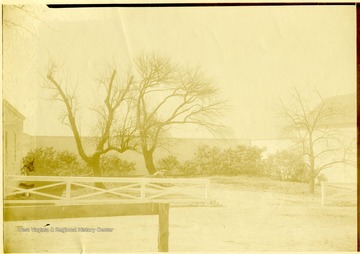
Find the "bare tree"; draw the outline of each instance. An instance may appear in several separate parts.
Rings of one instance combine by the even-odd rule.
[[[342,139],[342,134],[339,128],[331,124],[334,120],[346,114],[340,106],[335,103],[328,100],[324,100],[319,93],[316,93],[321,102],[314,108],[310,108],[309,104],[296,88],[294,94],[292,95],[294,104],[286,106],[281,102],[282,111],[288,121],[288,125],[286,126],[286,130],[291,133],[295,141],[295,146],[300,148],[304,157],[308,169],[309,185],[309,192],[314,194],[315,184],[315,178],[324,170],[332,167],[337,164],[350,163],[353,153],[354,139],[345,144]]]
[[[51,63],[47,75],[48,84],[47,88],[54,90],[54,95],[52,99],[60,101],[66,109],[64,114],[61,119],[62,123],[69,126],[72,131],[80,157],[91,167],[95,176],[102,176],[100,161],[101,156],[111,151],[122,153],[128,150],[136,150],[136,144],[133,139],[135,131],[135,127],[130,120],[129,112],[131,108],[132,98],[129,96],[131,87],[133,83],[132,78],[128,77],[124,84],[118,79],[115,67],[108,73],[107,77],[100,80],[100,87],[105,91],[105,97],[103,101],[103,105],[93,109],[95,111],[98,120],[95,127],[98,130],[96,138],[96,147],[94,152],[87,154],[84,148],[77,121],[78,103],[78,99],[76,95],[76,89],[70,90],[69,85],[64,79],[57,77],[58,66],[54,63]]]
[[[222,134],[230,132],[228,128],[219,122],[220,117],[224,114],[226,107],[224,101],[218,100],[218,92],[210,81],[197,69],[181,68],[173,63],[167,58],[154,54],[142,54],[134,60],[139,80],[136,83],[137,98],[136,111],[137,127],[141,144],[141,148],[144,158],[146,167],[150,175],[154,174],[156,170],[153,159],[153,155],[156,148],[161,145],[161,141],[166,137],[171,126],[177,125],[190,124],[197,125],[203,127],[214,134]]]

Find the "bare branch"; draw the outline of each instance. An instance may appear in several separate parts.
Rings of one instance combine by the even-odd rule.
[[[73,133],[80,156],[82,157],[84,161],[88,162],[90,161],[89,157],[85,154],[82,143],[81,139],[76,122],[75,116],[74,103],[70,101],[76,99],[72,96],[70,96],[64,92],[64,91],[60,84],[55,79],[53,75],[55,74],[56,70],[56,65],[52,64],[49,69],[49,71],[47,75],[47,78],[50,82],[56,89],[60,97],[62,102],[65,104],[67,113],[67,117],[69,122],[69,125]]]
[[[208,79],[201,73],[199,69],[180,68],[176,65],[172,64],[170,60],[155,54],[141,54],[135,61],[136,68],[139,78],[136,91],[136,126],[137,126],[142,149],[147,167],[150,173],[154,171],[154,166],[152,160],[152,154],[158,145],[160,140],[173,125],[184,124],[194,124],[205,128],[211,133],[224,133],[225,126],[217,122],[222,112],[224,112],[223,102],[216,99],[218,92]]]
[[[62,80],[55,77],[56,73],[59,68],[53,61],[48,69],[47,78],[49,82],[48,88],[55,92],[53,99],[61,101],[66,109],[66,113],[60,117],[60,121],[70,127],[74,135],[79,154],[84,161],[94,169],[94,175],[101,176],[100,157],[104,154],[111,151],[122,153],[128,150],[136,150],[137,142],[130,142],[135,139],[135,126],[133,123],[130,104],[132,104],[131,91],[133,83],[132,77],[129,77],[124,85],[116,77],[117,72],[115,68],[111,70],[110,76],[99,81],[100,87],[105,90],[105,94],[102,106],[95,106],[90,109],[98,115],[98,120],[93,127],[97,132],[95,143],[96,150],[90,155],[85,154],[80,134],[76,120],[76,114],[78,106],[76,92],[78,82],[75,87],[70,91],[67,87],[62,85]],[[122,115],[121,110],[125,113],[125,119],[117,118]],[[117,126],[121,126],[121,121],[123,121],[122,129],[117,130]],[[68,81],[64,84],[68,85]]]

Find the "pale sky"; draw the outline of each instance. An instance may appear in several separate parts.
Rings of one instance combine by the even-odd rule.
[[[41,87],[45,79],[49,56],[62,63],[62,73],[72,80],[79,80],[80,104],[84,110],[81,115],[82,135],[88,135],[87,126],[93,122],[92,113],[85,110],[97,95],[96,80],[102,74],[106,63],[117,62],[125,72],[129,67],[130,60],[142,51],[157,52],[181,64],[200,67],[212,79],[232,108],[224,118],[224,123],[233,129],[236,138],[274,138],[278,129],[279,121],[276,107],[279,97],[286,101],[294,87],[308,95],[317,88],[324,97],[356,92],[356,31],[355,6],[303,6],[261,7],[252,7],[153,8],[63,9],[36,9],[41,20],[26,18],[21,20],[34,36],[20,28],[8,28],[4,30],[4,61],[3,96],[26,116],[25,132],[34,135],[71,135],[70,128],[61,125],[58,119],[62,105],[48,100],[48,92]],[[181,137],[210,137],[210,135],[199,131],[195,128],[173,130],[173,135]]]

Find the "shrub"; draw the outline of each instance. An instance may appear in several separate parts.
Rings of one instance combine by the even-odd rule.
[[[264,150],[257,147],[243,146],[238,146],[235,148],[230,148],[223,150],[218,147],[210,147],[205,145],[199,147],[195,154],[193,159],[186,162],[180,166],[182,172],[186,175],[200,175],[198,174],[207,175],[237,175],[241,174],[254,175],[261,175],[263,168],[263,162],[261,158],[261,155]]]
[[[101,157],[101,161],[102,175],[105,176],[114,177],[125,176],[129,175],[129,173],[135,170],[135,164],[134,162],[130,162],[121,159],[115,155],[105,155]]]
[[[217,147],[210,147],[206,145],[202,145],[204,146],[200,146],[195,154],[194,162],[193,162],[198,168],[197,173],[209,175],[221,174],[222,170],[222,154],[223,156],[221,149]]]
[[[76,154],[66,151],[59,152],[55,151],[53,147],[47,147],[45,148],[39,148],[29,151],[23,159],[23,166],[29,166],[33,163],[34,171],[29,171],[30,175],[45,176],[86,176],[92,173],[90,168],[86,166],[86,164],[78,161]],[[42,192],[54,195],[61,195],[66,186],[62,185],[44,189]],[[38,187],[50,184],[50,182],[37,182],[27,182],[27,184],[32,184]]]
[[[92,175],[92,169],[81,160],[79,160],[77,155],[68,151],[63,151],[59,152],[55,151],[53,147],[47,147],[45,148],[39,148],[29,151],[23,159],[23,164],[27,165],[33,162],[35,170],[31,175],[54,176],[87,176]],[[105,155],[101,157],[101,165],[103,176],[124,176],[135,170],[135,163],[122,160],[114,155]]]
[[[181,166],[180,164],[180,169],[179,167],[181,173],[186,176],[193,176],[199,174],[199,172],[198,167],[194,161],[190,160],[187,161],[185,161]]]
[[[47,147],[45,148],[37,148],[28,152],[27,154],[23,159],[23,164],[26,165],[33,161],[35,170],[31,175],[50,176],[83,176],[88,175],[92,172],[85,164],[78,161],[76,154],[66,151],[59,152],[55,151],[53,147]]]
[[[246,146],[240,145],[235,148],[230,148],[225,150],[223,155],[224,165],[223,169],[225,174],[230,175],[237,175],[241,174],[252,175],[261,175],[263,167],[263,162],[261,156],[264,150],[260,148],[253,146]]]
[[[303,182],[307,181],[307,168],[305,163],[301,154],[296,151],[292,150],[283,150],[269,156],[266,161],[266,169],[264,172],[265,175],[277,178],[278,179],[290,181],[299,181]]]
[[[167,175],[177,173],[180,171],[181,164],[178,160],[174,155],[170,155],[166,157],[159,160],[158,163],[157,170],[160,171],[166,172]]]
[[[66,151],[61,151],[63,152],[58,152],[57,155],[58,160],[62,162],[62,163],[69,164],[78,163],[77,159],[77,155],[73,153]]]

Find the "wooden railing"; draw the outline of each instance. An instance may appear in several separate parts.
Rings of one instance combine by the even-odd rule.
[[[204,202],[209,201],[209,195],[210,181],[206,179],[146,178],[85,177],[30,176],[5,176],[4,182],[5,186],[5,196],[4,203],[7,204],[82,204],[117,203],[135,203],[154,202],[181,203]]]
[[[337,199],[343,199],[345,202],[347,198],[351,201],[356,200],[357,194],[356,196],[357,188],[357,183],[349,183],[343,182],[345,183],[326,182],[322,182],[321,185],[321,205],[325,205],[327,201]],[[332,189],[331,193],[330,189]]]

